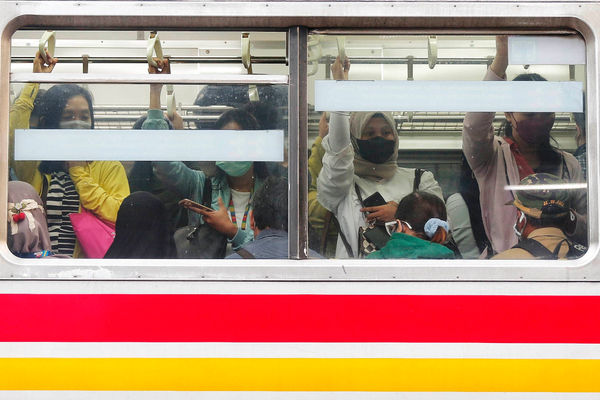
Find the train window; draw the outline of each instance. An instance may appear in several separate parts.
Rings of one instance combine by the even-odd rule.
[[[576,16],[565,22],[520,19],[523,29],[487,13],[447,25],[404,16],[395,2],[368,5],[374,13],[362,18],[366,3],[353,3],[352,12],[341,8],[345,3],[314,2],[315,19],[292,14],[295,6],[276,2],[239,10],[230,2],[189,3],[189,15],[181,16],[159,2],[126,3],[127,15],[141,15],[132,22],[94,2],[85,3],[96,16],[79,19],[34,11],[27,2],[10,5],[14,22],[4,27],[3,54],[10,54],[10,63],[3,59],[2,109],[9,120],[0,133],[8,147],[3,168],[8,206],[2,239],[0,278],[72,278],[236,280],[539,280],[586,279],[597,247],[597,197],[588,190],[587,163],[591,181],[596,178],[597,112],[595,38]],[[528,261],[534,258],[568,260],[563,262]],[[385,15],[381,26],[373,15]],[[595,152],[587,156],[586,141]],[[573,5],[572,15],[584,13]]]
[[[12,92],[16,96],[10,112],[11,156],[11,180],[22,182],[9,184],[9,249],[18,257],[155,258],[201,258],[248,257],[249,251],[242,252],[258,234],[268,245],[255,255],[288,258],[287,227],[288,202],[287,163],[287,77],[285,33],[112,32],[20,31],[13,36]],[[118,77],[120,83],[87,83],[105,80],[120,70],[128,73]],[[41,78],[37,82],[19,78],[33,71]],[[127,80],[141,80],[138,84],[127,84]]]
[[[444,35],[402,36],[330,35],[314,33],[308,40],[310,131],[311,147],[309,195],[310,242],[329,258],[477,258],[530,259],[535,257],[576,258],[584,255],[587,242],[587,202],[584,100],[585,64],[585,43],[580,36],[458,36]]]

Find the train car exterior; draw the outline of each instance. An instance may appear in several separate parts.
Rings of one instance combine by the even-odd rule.
[[[286,32],[288,74],[238,77],[174,75],[163,83],[180,83],[282,85],[288,90],[290,213],[289,260],[175,260],[19,259],[9,252],[6,241],[10,221],[1,219],[0,237],[0,399],[304,399],[600,399],[600,262],[598,258],[598,161],[600,49],[600,4],[594,1],[507,1],[258,2],[182,1],[1,1],[0,84],[0,199],[7,201],[10,86],[12,82],[115,84],[158,82],[146,76],[96,74],[54,74],[48,77],[11,71],[11,38],[18,29],[95,31],[120,30],[245,30]],[[588,252],[580,259],[563,261],[489,260],[378,260],[308,259],[307,186],[309,34],[402,35],[483,34],[558,35],[577,33],[585,42],[585,77],[588,160]]]

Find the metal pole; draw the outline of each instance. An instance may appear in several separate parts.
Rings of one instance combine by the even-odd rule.
[[[308,110],[307,87],[307,53],[308,31],[305,27],[296,26],[289,29],[288,33],[289,49],[289,64],[288,123],[289,140],[288,173],[290,189],[288,205],[288,222],[289,258],[294,259],[304,259],[308,257],[308,168],[307,164],[308,158]]]
[[[240,56],[202,57],[198,56],[179,56],[175,57],[169,57],[170,63],[177,63],[181,64],[192,63],[222,64],[221,63],[241,64],[242,60]],[[86,60],[90,63],[100,64],[125,63],[147,63],[147,57],[100,57],[88,56]],[[266,57],[256,56],[251,58],[252,64],[281,64],[285,65],[287,61],[285,57]],[[60,63],[81,63],[84,61],[82,57],[60,57]],[[10,62],[17,63],[32,63],[32,57],[22,57],[12,56]]]

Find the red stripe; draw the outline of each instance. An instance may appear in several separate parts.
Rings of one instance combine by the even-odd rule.
[[[600,343],[600,296],[409,296],[387,295],[130,295],[0,294],[0,341],[135,342],[450,342],[535,343]]]

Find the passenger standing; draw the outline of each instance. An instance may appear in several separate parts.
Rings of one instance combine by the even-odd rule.
[[[509,190],[504,189],[506,185],[517,185],[521,179],[535,172],[546,172],[551,173],[569,182],[583,182],[584,178],[577,160],[570,154],[552,147],[550,143],[550,134],[555,118],[554,113],[530,113],[506,112],[505,137],[495,136],[493,124],[495,112],[470,112],[465,115],[463,131],[463,150],[479,184],[482,215],[485,230],[495,252],[500,252],[510,248],[518,242],[510,222],[516,219],[516,209],[503,205],[514,199],[514,194]],[[496,56],[486,75],[485,80],[500,81],[506,78],[505,74],[508,63],[508,40],[506,36],[498,36],[496,40]],[[576,227],[568,231],[582,243],[587,240],[586,205],[586,193],[582,190],[573,192],[573,207],[576,211]],[[523,74],[514,79],[539,81],[546,79],[536,74]]]
[[[325,152],[323,160],[323,167],[318,176],[317,189],[317,198],[319,203],[334,214],[339,222],[341,233],[346,240],[339,238],[335,257],[358,257],[358,232],[360,227],[365,227],[370,223],[383,223],[393,220],[398,203],[404,196],[412,192],[415,179],[415,169],[397,167],[398,147],[398,135],[392,115],[386,112],[362,112],[352,113],[332,112],[330,117],[329,134],[321,141]],[[442,191],[431,172],[426,171],[421,175],[418,190],[431,192],[442,199]],[[359,190],[363,199],[378,191],[387,204],[370,207],[363,207],[355,190]],[[332,67],[333,77],[338,80],[344,80],[344,69],[349,69],[349,63],[346,59],[344,68],[338,56]]]
[[[83,207],[99,218],[114,223],[122,200],[129,194],[129,187],[125,171],[121,163],[117,161],[42,161],[40,162],[15,162],[15,170],[20,179],[26,180],[33,185],[40,195],[46,206],[48,224],[53,252],[76,257],[83,255],[77,241],[70,219],[69,214],[79,212]],[[90,92],[76,84],[54,85],[44,95],[44,109],[40,111],[39,129],[94,129],[94,118],[92,98]],[[28,113],[15,120],[29,120]],[[38,52],[34,64],[42,62]]]

